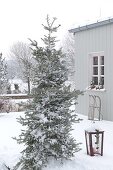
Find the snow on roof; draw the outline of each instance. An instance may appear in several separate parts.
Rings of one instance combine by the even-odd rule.
[[[79,32],[90,29],[102,26],[107,25],[113,23],[113,18],[110,18],[102,21],[98,21],[94,23],[82,26],[76,27],[78,28],[70,29],[69,32],[71,33],[75,33]]]
[[[15,77],[13,79],[9,79],[9,82],[14,84],[18,84],[23,83],[22,79]]]

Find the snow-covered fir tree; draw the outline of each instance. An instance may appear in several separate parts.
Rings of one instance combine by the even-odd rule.
[[[22,125],[26,127],[26,131],[24,129],[18,139],[16,139],[18,143],[25,143],[25,148],[22,152],[22,156],[19,162],[15,167],[16,170],[19,167],[21,167],[21,170],[40,170],[52,159],[60,160],[61,162],[66,159],[69,159],[74,156],[74,152],[79,151],[79,144],[75,142],[77,141],[71,136],[72,124],[79,120],[70,108],[72,104],[77,98],[81,91],[77,90],[71,91],[70,86],[66,86],[65,83],[67,80],[67,69],[63,60],[64,56],[61,49],[56,51],[56,44],[57,40],[54,34],[60,26],[55,26],[56,17],[51,22],[47,15],[47,26],[43,25],[44,29],[49,33],[43,37],[43,41],[45,45],[44,47],[39,47],[36,41],[31,41],[32,48],[34,57],[37,64],[37,66],[35,69],[34,88],[32,92],[33,97],[33,101],[29,110],[25,114],[25,118],[20,117],[19,121]]]
[[[2,56],[2,53],[0,53],[0,94],[8,93],[7,92],[8,83],[7,76],[7,66],[5,62],[5,60]]]

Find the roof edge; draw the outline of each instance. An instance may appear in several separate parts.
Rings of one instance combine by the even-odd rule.
[[[102,26],[113,23],[113,18],[109,18],[109,19],[98,22],[100,21],[98,21],[92,24],[87,25],[83,26],[80,27],[80,26],[76,28],[68,30],[70,33],[75,33],[86,30],[98,27]]]

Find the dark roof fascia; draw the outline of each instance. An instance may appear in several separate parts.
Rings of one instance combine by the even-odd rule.
[[[102,26],[113,23],[113,18],[108,19],[103,21],[98,22],[98,21],[95,23],[83,26],[80,27],[80,26],[76,28],[72,29],[69,30],[70,33],[75,33],[86,30],[98,27]]]

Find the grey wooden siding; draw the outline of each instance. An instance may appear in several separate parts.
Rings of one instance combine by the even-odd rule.
[[[105,91],[99,91],[93,92],[95,91],[89,91],[84,93],[84,96],[80,96],[78,100],[78,104],[76,107],[76,111],[83,114],[88,114],[88,104],[89,102],[88,95],[92,93],[97,95],[101,96],[102,105],[102,109],[103,119],[108,120],[112,120],[113,122],[113,24],[108,24],[110,25],[106,25],[99,27],[83,31],[75,33],[75,43],[76,41],[75,50],[76,48],[75,65],[76,77],[75,79],[76,89],[85,90],[88,85],[89,85],[88,82],[89,62],[89,53],[95,52],[99,52],[103,51],[104,52],[105,60],[105,74],[104,72],[105,78]]]

